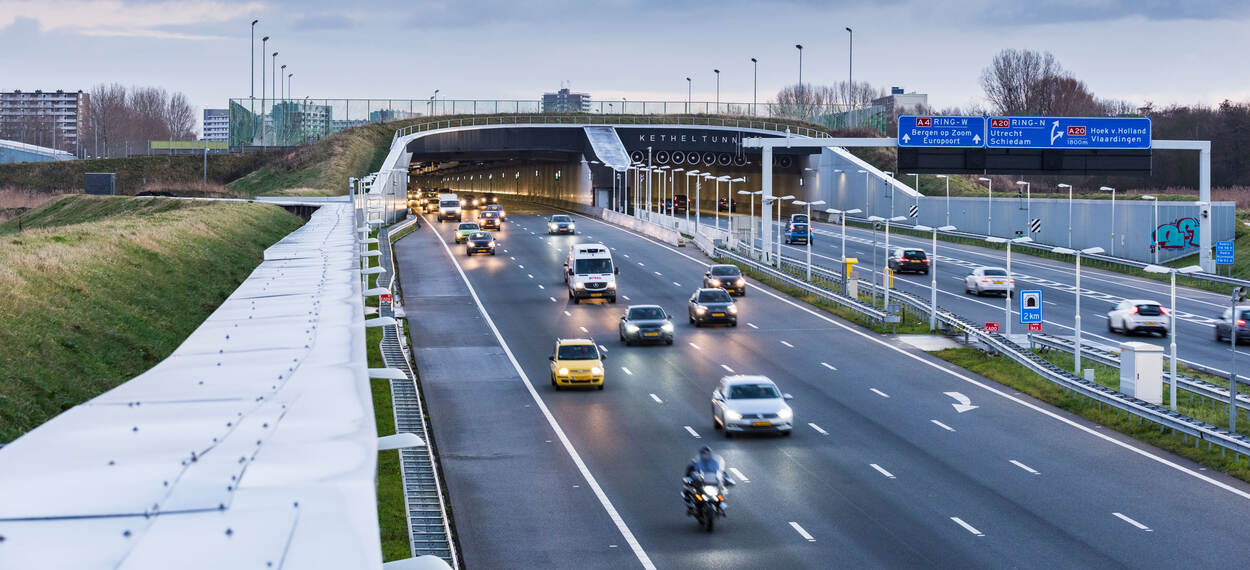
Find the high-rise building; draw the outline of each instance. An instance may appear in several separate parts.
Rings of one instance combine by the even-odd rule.
[[[406,119],[418,117],[422,113],[399,110],[385,109],[380,110],[375,110],[370,112],[368,122],[373,123],[383,122]]]
[[[206,141],[229,141],[230,117],[228,109],[213,109],[205,108],[203,111],[203,123],[202,136],[201,140]]]
[[[562,88],[554,93],[545,93],[542,98],[542,108],[544,113],[586,113],[590,111],[591,96],[586,93],[571,92],[569,88]]]
[[[267,138],[273,144],[293,145],[314,141],[323,137],[331,132],[333,109],[328,105],[320,105],[291,101],[275,104],[266,124]]]
[[[19,91],[0,92],[0,138],[68,151],[79,156],[79,133],[85,133],[88,113],[89,94],[82,91],[70,92],[59,90],[54,92],[37,90],[29,92]]]

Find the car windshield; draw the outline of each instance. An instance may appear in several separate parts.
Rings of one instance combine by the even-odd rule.
[[[716,276],[736,276],[740,274],[739,268],[735,266],[713,266],[711,269],[711,275]]]
[[[579,259],[575,260],[574,272],[578,274],[603,274],[612,273],[612,264],[610,259],[601,258],[599,259]]]
[[[779,397],[777,390],[772,384],[737,384],[730,387],[728,398],[736,400],[739,399],[774,399]]]
[[[1162,315],[1161,306],[1152,304],[1141,304],[1137,306],[1138,314],[1144,316],[1157,316]]]
[[[480,228],[477,223],[461,223],[458,228],[459,230],[464,231],[479,230]]]
[[[700,291],[697,298],[697,302],[702,303],[727,303],[732,301],[728,293],[722,289],[716,290]]]
[[[459,201],[455,200],[440,200],[440,207],[455,207],[460,205]]]
[[[565,345],[558,348],[558,360],[598,360],[599,357],[595,346],[591,345]]]
[[[1007,274],[1005,270],[999,269],[983,269],[983,275],[988,276],[1001,276],[1005,277]]]
[[[793,221],[798,222],[807,222],[808,220],[807,216],[804,214],[797,214],[793,216]]]
[[[665,314],[662,308],[656,307],[641,307],[630,309],[628,317],[631,320],[660,320],[665,318]]]
[[[482,213],[482,218],[492,219],[498,216],[497,212],[491,211],[486,211]]]
[[[566,223],[572,221],[570,217],[566,215],[556,215],[551,217],[551,221],[554,222]]]
[[[485,241],[490,240],[491,237],[489,233],[485,232],[474,232],[470,237],[470,239],[480,241]]]
[[[922,250],[905,250],[903,253],[903,257],[907,259],[916,259],[923,260],[927,258],[926,253]]]

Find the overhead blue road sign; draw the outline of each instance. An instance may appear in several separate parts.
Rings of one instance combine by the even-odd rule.
[[[1020,117],[999,116],[988,118],[985,145],[989,148],[1072,149],[1134,149],[1147,150],[1151,148],[1151,119],[1144,117]]]
[[[1020,324],[1039,324],[1043,322],[1043,316],[1041,290],[1019,290],[1020,308]]]
[[[1234,242],[1230,240],[1226,241],[1217,241],[1215,245],[1216,259],[1216,263],[1222,265],[1234,265]]]
[[[986,118],[977,116],[933,116],[899,115],[898,120],[897,138],[899,147],[964,148],[982,148],[985,142]]]

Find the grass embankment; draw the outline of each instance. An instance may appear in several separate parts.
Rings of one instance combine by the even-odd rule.
[[[203,186],[203,156],[171,155],[138,156],[126,158],[92,159],[52,162],[9,164],[0,165],[0,184],[7,188],[25,190],[83,192],[85,173],[114,173],[117,194],[132,195],[147,191],[176,193],[182,195],[192,192],[196,195],[220,195],[230,192],[221,185],[239,178],[255,170],[274,156],[270,153],[243,153],[235,154],[208,155],[208,189]]]
[[[0,346],[0,439],[8,442],[58,414],[136,376],[165,358],[215,309],[261,261],[263,249],[300,226],[303,221],[279,207],[261,204],[182,201],[154,198],[92,197],[66,196],[31,215],[43,227],[17,232],[14,220],[0,225]]]
[[[1156,424],[1145,422],[1109,406],[1099,406],[1097,402],[1083,399],[1075,393],[1066,392],[1060,387],[1007,358],[991,356],[972,348],[958,348],[932,352],[935,356],[1035,398],[1132,437],[1140,441],[1229,474],[1243,480],[1250,481],[1250,457],[1237,462],[1233,453],[1222,453],[1219,447],[1209,448],[1194,438],[1162,429]],[[1200,397],[1179,397],[1178,412],[1227,428],[1228,414],[1217,405],[1211,408],[1210,401]],[[1119,370],[1094,363],[1096,383],[1115,389],[1119,387]],[[1039,353],[1059,366],[1072,367],[1072,356],[1066,352]],[[1165,387],[1164,395],[1166,407],[1168,392]],[[1244,434],[1250,431],[1244,428],[1237,430]]]
[[[231,189],[250,195],[341,195],[347,192],[348,177],[360,177],[377,170],[387,153],[395,130],[413,122],[409,120],[365,125],[339,132],[311,144],[285,149],[265,164],[243,177],[233,181],[228,185]]]

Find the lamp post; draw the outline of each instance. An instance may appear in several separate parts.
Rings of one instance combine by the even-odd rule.
[[[795,44],[796,49],[797,47],[799,59],[798,64],[798,87],[801,94],[802,88],[802,54],[803,46],[800,44]]]
[[[719,85],[720,69],[713,69],[716,80],[716,103],[715,112],[719,114]]]
[[[752,192],[741,190],[736,194],[748,196],[750,211],[751,228],[750,235],[750,251],[753,259],[755,257],[755,230],[754,207],[754,196],[759,194],[763,191]]]
[[[1026,235],[1031,235],[1032,231],[1031,204],[1031,185],[1029,182],[1021,180],[1016,182],[1017,185],[1021,185],[1025,187],[1026,197]]]
[[[718,223],[718,219],[719,205],[714,202],[714,218],[716,226],[716,229],[719,229]],[[716,177],[709,172],[705,172],[700,175],[699,180],[707,179],[712,179]],[[698,193],[698,184],[696,190]]]
[[[684,172],[685,168],[675,168],[670,170],[669,187],[669,194],[670,200],[669,215],[675,218],[676,216],[676,196],[675,192],[676,188],[676,176],[678,172]]]
[[[715,182],[715,215],[714,217],[716,230],[720,231],[719,222],[719,182],[729,180],[729,176],[720,176],[714,178]]]
[[[938,174],[937,177],[945,180],[946,194],[946,224],[950,226],[950,201],[949,180],[949,176],[944,174]]]
[[[992,235],[992,179],[985,177],[979,177],[978,180],[988,182],[988,192],[987,215],[987,229],[986,236]]]
[[[854,106],[853,97],[853,30],[849,27],[845,27],[845,29],[848,33],[848,91],[847,96],[848,106]]]
[[[1170,317],[1169,334],[1170,386],[1169,390],[1170,398],[1170,409],[1175,411],[1177,407],[1177,365],[1178,361],[1176,339],[1176,273],[1190,274],[1203,271],[1201,266],[1195,265],[1184,267],[1179,269],[1155,265],[1147,265],[1144,270],[1151,273],[1170,273],[1170,305],[1168,313]],[[1235,413],[1235,407],[1229,410]],[[1236,320],[1235,314],[1232,321]]]
[[[691,110],[692,98],[692,79],[689,77],[685,77],[688,84],[688,96],[687,100],[686,113],[690,114]]]
[[[691,203],[689,193],[689,181],[691,176],[696,176],[700,174],[699,170],[692,169],[692,170],[686,172],[684,177],[685,179],[685,194],[687,198],[686,219],[687,226],[689,227],[690,223],[690,210]],[[696,234],[697,232],[697,228],[698,218],[696,214]]]
[[[1051,250],[1055,253],[1070,255],[1075,254],[1075,293],[1076,297],[1075,304],[1075,319],[1074,326],[1075,334],[1074,357],[1074,372],[1079,378],[1081,375],[1081,318],[1080,307],[1081,293],[1080,282],[1081,254],[1096,254],[1105,252],[1102,247],[1094,247],[1078,250],[1062,247],[1056,247]],[[1174,334],[1173,330],[1170,334]]]
[[[694,176],[696,184],[695,209],[695,229],[697,233],[700,229],[701,223],[700,194],[702,180],[708,173],[696,171],[687,172],[687,176]]]
[[[657,210],[664,216],[664,207],[665,197],[667,194],[667,182],[668,178],[666,177],[667,171],[671,168],[667,165],[658,167],[657,171],[659,180],[659,192],[657,198]]]
[[[1115,200],[1116,192],[1115,188],[1107,186],[1101,186],[1100,191],[1109,191],[1112,193],[1111,208],[1111,255],[1115,257],[1116,235]]]
[[[249,78],[250,82],[250,89],[249,96],[253,106],[252,111],[254,114],[254,84],[255,74],[254,70],[255,52],[254,46],[255,40],[254,36],[255,26],[259,21],[259,19],[255,19],[251,22],[250,29],[250,74]]]
[[[957,227],[948,225],[939,227],[931,227],[923,225],[915,225],[914,228],[921,231],[932,231],[932,242],[931,249],[933,254],[930,263],[929,272],[931,277],[930,313],[929,327],[932,333],[936,328],[937,275],[936,271],[937,247],[937,233],[940,231],[953,231]]]
[[[786,195],[786,196],[766,198],[764,201],[769,203],[773,202],[777,202],[777,226],[780,226],[781,212],[781,202],[788,200],[792,200],[796,197],[792,195]],[[777,243],[776,247],[777,257],[777,267],[781,269],[781,251],[782,241],[781,232],[777,232]],[[769,244],[770,250],[771,248],[771,244]]]
[[[870,202],[869,186],[870,182],[870,173],[866,170],[860,169],[856,171],[865,175],[865,206],[864,210],[865,214],[872,210]]]
[[[266,52],[266,46],[269,36],[264,36],[262,39],[262,75],[261,73],[262,82],[261,119],[260,117],[261,129],[261,141],[263,146],[266,135],[265,123],[264,119],[266,103],[266,61],[263,59]]]
[[[841,259],[844,264],[846,257],[845,243],[846,235],[846,218],[848,214],[855,214],[862,213],[861,209],[842,210],[830,208],[826,210],[826,213],[839,215],[841,219]]]
[[[753,57],[749,59],[753,64],[753,94],[752,115],[757,115],[757,105],[758,83],[758,62],[756,58]]]
[[[1006,268],[1009,292],[1005,298],[1005,305],[1004,330],[1005,334],[1011,334],[1011,300],[1014,296],[1014,279],[1011,272],[1011,247],[1012,243],[1029,243],[1033,241],[1030,237],[1025,236],[1011,239],[1007,239],[993,236],[988,236],[985,241],[992,243],[1006,243]]]
[[[1060,188],[1067,188],[1069,193],[1069,204],[1068,235],[1068,247],[1071,248],[1072,244],[1072,227],[1073,215],[1072,186],[1069,184],[1061,184],[1056,185]]]
[[[888,256],[889,248],[890,222],[904,221],[906,218],[902,216],[896,216],[888,218],[884,218],[877,216],[872,216],[867,219],[871,222],[885,222],[885,255]],[[889,302],[889,292],[890,288],[885,278],[885,274],[888,270],[888,266],[883,267],[881,284],[883,290],[884,304],[888,306]],[[876,252],[874,247],[873,255],[874,271],[875,267]]]
[[[806,240],[806,265],[807,263],[806,277],[807,281],[811,281],[812,255],[811,250],[813,229],[811,223],[811,205],[821,206],[825,204],[824,200],[819,200],[811,202],[796,200],[794,204],[806,207],[806,211],[808,222],[808,236]]]
[[[1154,212],[1153,216],[1154,220],[1152,230],[1152,246],[1154,261],[1154,265],[1159,263],[1158,250],[1159,250],[1157,237],[1158,223],[1158,200],[1155,196],[1149,195],[1144,195],[1140,198],[1154,202]]]

